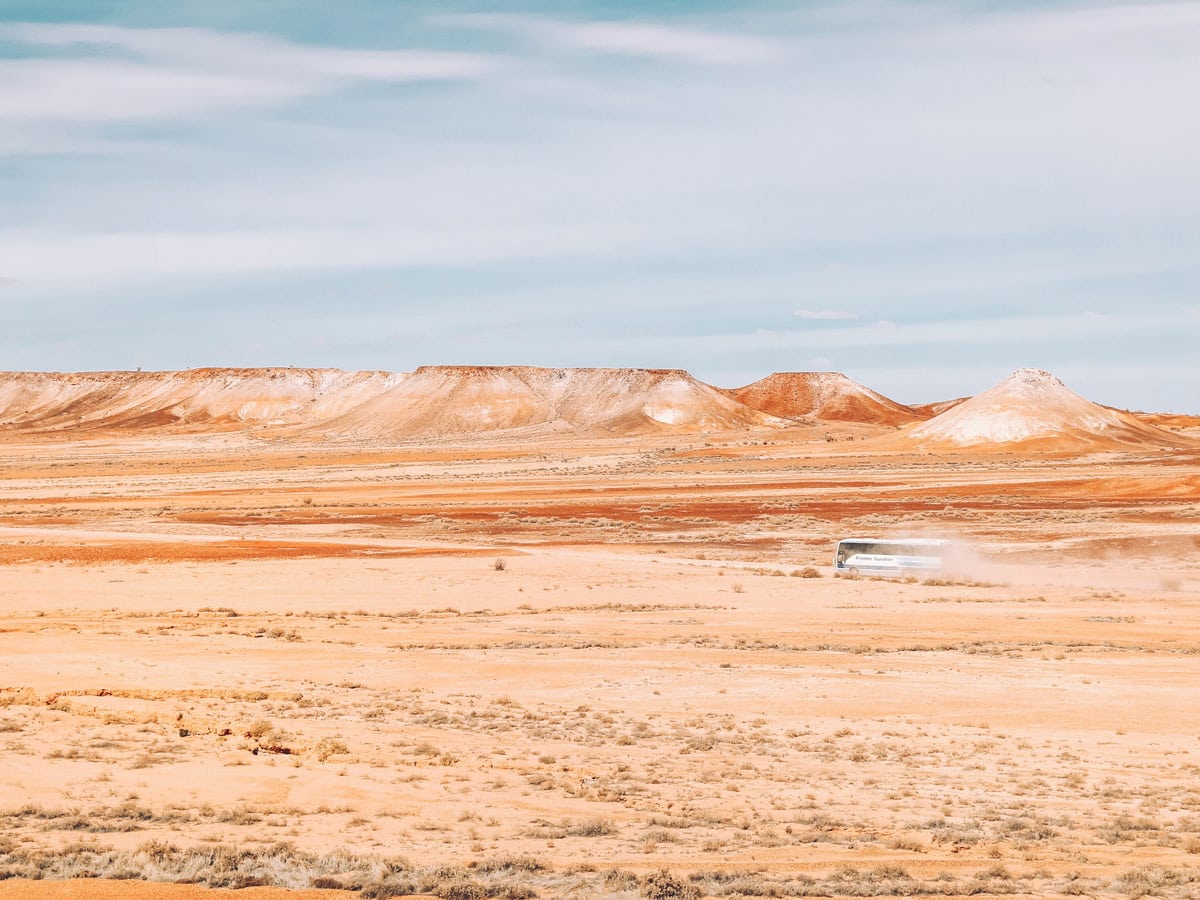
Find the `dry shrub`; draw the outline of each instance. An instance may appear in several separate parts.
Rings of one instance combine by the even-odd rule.
[[[489,890],[489,886],[473,879],[462,879],[438,885],[430,892],[444,900],[483,900],[500,895]]]
[[[543,870],[547,867],[533,856],[516,856],[508,855],[481,861],[476,868],[480,872],[484,873],[503,872],[537,872]]]
[[[613,892],[624,892],[637,888],[640,883],[638,877],[630,872],[613,868],[606,871],[603,877],[603,885],[606,890]]]
[[[649,826],[662,828],[685,829],[692,828],[698,823],[691,819],[682,817],[660,816],[655,815],[650,817],[648,821]]]
[[[27,687],[22,688],[0,688],[0,707],[9,707],[15,705],[37,706],[41,704],[41,699],[37,692]]]
[[[337,738],[327,737],[320,740],[313,748],[313,755],[321,762],[327,761],[331,756],[349,753],[349,749],[345,742]]]
[[[681,840],[677,835],[665,829],[659,828],[654,828],[648,830],[643,836],[643,841],[648,844],[671,843],[677,843]]]
[[[699,900],[701,894],[700,890],[696,885],[683,882],[674,877],[668,870],[663,869],[645,876],[641,884],[641,895],[648,900]]]
[[[384,873],[389,867],[376,858],[345,853],[314,854],[302,851],[287,843],[253,849],[222,845],[183,849],[158,841],[151,841],[131,851],[120,851],[89,844],[69,845],[54,853],[21,851],[0,856],[0,872],[9,877],[35,879],[102,878],[106,879],[181,882],[221,888],[238,888],[266,885],[296,889],[309,887],[315,879],[339,877],[340,884],[361,884],[362,878]]]
[[[346,890],[347,886],[343,881],[337,878],[329,876],[317,876],[311,880],[310,887],[314,889],[327,890]]]
[[[571,836],[584,837],[595,837],[613,834],[616,830],[610,821],[599,818],[595,818],[576,823],[567,829],[567,834]]]
[[[245,737],[261,740],[274,733],[274,726],[268,720],[260,719],[254,722],[245,730]]]
[[[1130,898],[1139,898],[1147,896],[1163,896],[1163,888],[1177,886],[1194,882],[1196,876],[1154,865],[1136,867],[1124,873],[1116,880],[1116,887]]]

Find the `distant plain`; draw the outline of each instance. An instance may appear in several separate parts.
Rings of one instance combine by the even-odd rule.
[[[0,797],[0,870],[17,878],[92,875],[351,889],[370,897],[420,891],[441,896],[780,896],[881,894],[1191,896],[1200,883],[1200,704],[1200,453],[1186,449],[1082,455],[882,452],[864,440],[881,429],[849,423],[749,434],[476,441],[391,447],[251,439],[237,433],[0,443]],[[966,570],[931,579],[835,579],[830,563],[836,539],[858,533],[944,535],[967,541],[975,556]],[[0,896],[57,896],[27,881],[9,881]]]

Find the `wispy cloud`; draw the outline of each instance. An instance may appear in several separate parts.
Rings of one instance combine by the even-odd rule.
[[[1044,345],[1057,343],[1067,334],[1072,340],[1152,335],[1168,323],[1178,326],[1183,322],[1183,314],[1155,317],[1126,314],[1100,320],[1074,313],[1053,315],[996,316],[929,322],[898,327],[893,323],[882,321],[870,327],[845,327],[826,330],[773,331],[766,334],[754,331],[645,338],[622,338],[632,343],[654,340],[662,347],[677,351],[681,347],[704,353],[807,349],[816,351],[857,348],[922,348],[926,351],[948,348],[990,347],[1003,342]]]
[[[48,47],[58,51],[50,58],[12,58],[0,61],[0,118],[33,121],[95,121],[158,118],[257,105],[332,91],[356,81],[398,82],[475,79],[495,69],[495,59],[478,54],[407,50],[403,51],[356,50],[300,44],[268,36],[217,32],[200,28],[130,28],[98,25],[14,23],[0,25],[0,37],[32,47]]]
[[[358,228],[325,228],[315,225],[233,230],[166,230],[96,234],[0,230],[0,265],[18,276],[15,280],[36,291],[95,289],[192,277],[317,269],[453,267],[560,256],[579,259],[610,254],[624,247],[630,239],[649,240],[651,230],[631,231],[592,224],[569,230],[554,227],[514,229],[483,223],[474,228],[436,229],[379,224]]]
[[[220,355],[240,318],[185,307],[220,281],[220,298],[289,324],[259,336],[281,352],[331,333],[347,348],[379,335],[382,311],[395,315],[397,333],[436,306],[446,340],[473,337],[496,361],[610,362],[787,369],[810,357],[831,356],[847,373],[866,365],[926,368],[1036,351],[1039,365],[1058,371],[1058,360],[1136,352],[1193,366],[1200,278],[1200,118],[1183,114],[1200,79],[1200,1],[919,4],[895,0],[842,4],[626,4],[622,7],[530,1],[527,14],[424,18],[425,7],[360,0],[313,6],[313,22],[284,21],[287,5],[208,0],[209,21],[254,21],[254,34],[190,27],[138,28],[96,24],[0,24],[0,276],[0,348],[0,354],[26,350],[24,334],[60,334],[94,348],[90,364],[120,364],[146,342],[137,329],[152,319],[191,344]],[[190,26],[188,4],[156,4],[155,21]],[[357,280],[387,285],[380,298],[344,287]],[[99,340],[119,302],[127,327]],[[381,342],[374,365],[407,365]],[[686,310],[688,335],[658,336]],[[1180,397],[1200,396],[1195,374],[1174,388]],[[179,345],[163,340],[163,365]]]
[[[824,309],[815,310],[805,309],[799,309],[794,312],[795,317],[806,320],[851,320],[859,318],[857,314],[849,311]]]
[[[528,38],[553,48],[706,65],[753,65],[780,61],[785,55],[782,45],[762,37],[642,21],[581,21],[534,16],[499,14],[464,14],[440,16],[433,19],[438,23],[504,32]]]

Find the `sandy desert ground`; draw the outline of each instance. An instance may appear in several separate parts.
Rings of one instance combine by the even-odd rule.
[[[252,890],[237,897],[279,897],[268,888],[323,889],[289,896],[591,897],[886,896],[1200,896],[1200,449],[1125,449],[1083,455],[879,450],[871,427],[844,423],[752,433],[479,440],[390,446],[227,434],[95,435],[69,440],[8,434],[0,452],[0,897],[194,897],[199,888],[43,878],[154,879]],[[862,533],[945,535],[968,541],[974,556],[964,570],[925,580],[835,578],[830,563],[837,538]]]

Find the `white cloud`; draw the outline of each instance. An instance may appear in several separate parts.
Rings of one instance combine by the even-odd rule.
[[[0,237],[0,272],[18,276],[30,291],[152,281],[178,284],[210,273],[331,268],[461,265],[491,261],[593,257],[695,261],[745,253],[778,281],[756,296],[726,285],[727,297],[744,296],[747,322],[762,321],[765,303],[820,324],[807,330],[846,345],[918,344],[933,334],[906,318],[900,337],[869,327],[878,318],[904,316],[906,303],[947,296],[997,306],[1010,285],[1029,286],[1187,268],[1198,256],[1200,120],[1179,114],[1200,71],[1195,35],[1175,7],[1128,8],[1125,16],[1151,23],[1128,32],[1126,20],[1087,4],[1053,13],[1034,7],[1003,15],[935,9],[909,17],[910,6],[861,5],[863,23],[814,30],[808,13],[781,14],[763,38],[731,33],[716,17],[691,30],[650,22],[590,22],[503,16],[474,21],[531,38],[519,64],[480,55],[348,50],[200,29],[136,29],[101,26],[0,26],[4,38],[53,46],[53,58],[0,60],[0,144],[31,150],[65,144],[69,153],[117,161],[110,171],[40,184],[36,202],[11,205],[29,218]],[[351,95],[336,122],[291,120],[297,140],[285,144],[269,123],[221,133],[219,155],[163,129],[135,138],[118,129],[55,129],[58,121],[178,116],[328,92],[356,80],[400,80],[412,77],[481,80],[412,105],[412,121],[355,120]],[[621,58],[579,58],[560,49],[589,49],[706,64],[776,60],[770,68],[656,70]],[[655,309],[710,287],[708,274],[634,305]],[[1044,20],[1063,38],[1050,53],[1039,41]],[[1067,40],[1075,28],[1103,39],[1104,48]],[[870,19],[881,7],[901,11],[884,23]],[[320,142],[346,123],[331,152]],[[536,79],[563,90],[528,93]]]
[[[645,23],[592,22],[588,23],[559,23],[543,25],[544,32],[553,41],[591,51],[666,59],[705,64],[740,65],[776,61],[780,55],[778,48],[767,41],[757,38],[714,33]]]
[[[507,260],[565,256],[584,258],[632,249],[628,242],[646,241],[652,232],[585,225],[569,230],[548,226],[541,229],[482,224],[474,228],[426,229],[418,226],[382,225],[360,228],[280,227],[245,230],[115,232],[106,234],[9,230],[0,232],[0,267],[32,291],[92,289],[201,276],[276,271],[385,267],[466,266]]]
[[[175,70],[123,62],[60,60],[62,61],[0,61],[0,79],[7,87],[0,95],[0,119],[35,121],[97,121],[151,118],[275,102],[306,92],[299,84],[214,72]]]
[[[182,66],[293,75],[392,81],[471,78],[485,74],[495,66],[492,59],[474,54],[415,50],[390,51],[364,50],[300,44],[270,36],[248,33],[220,32],[202,28],[133,28],[97,25],[26,23],[0,24],[0,34],[21,42],[36,45],[90,47],[96,50],[120,48],[142,58]]]
[[[30,45],[70,49],[76,55],[65,57],[0,60],[0,118],[30,121],[94,121],[154,118],[268,104],[296,97],[327,92],[356,81],[397,82],[477,78],[496,69],[495,60],[481,55],[424,51],[370,51],[303,45],[261,35],[224,33],[198,28],[135,29],[111,26],[14,23],[0,25],[0,37]]]
[[[859,318],[857,314],[849,311],[823,309],[819,310],[799,309],[794,312],[795,317],[807,320],[851,320]]]
[[[702,355],[741,352],[762,353],[765,349],[826,351],[833,349],[895,347],[921,348],[981,346],[992,347],[1003,342],[1048,346],[1065,340],[1074,344],[1082,340],[1121,337],[1145,337],[1170,329],[1182,330],[1190,327],[1184,312],[1174,315],[1147,316],[1132,314],[1115,315],[1103,320],[1087,319],[1075,313],[978,318],[910,324],[903,327],[846,327],[823,330],[779,331],[766,335],[748,332],[645,338],[621,338],[634,347],[651,340],[663,351],[683,355],[689,353]]]
[[[706,65],[752,65],[779,61],[785,56],[781,44],[760,37],[641,21],[577,21],[530,16],[498,14],[468,14],[435,17],[434,22],[520,34],[549,46],[596,53],[638,57]]]

